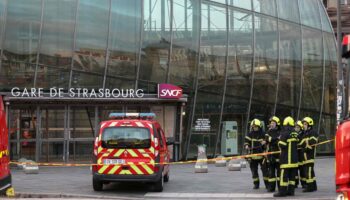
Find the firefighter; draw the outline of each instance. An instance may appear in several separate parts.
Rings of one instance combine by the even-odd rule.
[[[266,143],[264,139],[265,136],[262,129],[262,123],[261,121],[257,119],[253,119],[250,126],[251,126],[251,130],[247,135],[245,138],[245,143],[244,145],[246,150],[253,154],[263,153],[265,146]],[[259,181],[258,167],[260,164],[260,168],[262,172],[264,179],[265,186],[267,189],[268,185],[268,179],[266,166],[263,163],[263,156],[252,156],[251,158],[250,165],[250,169],[251,169],[254,186],[253,190],[254,189],[259,189],[260,182]]]
[[[314,170],[314,162],[316,150],[316,145],[318,141],[318,136],[317,132],[313,129],[314,123],[313,119],[309,117],[306,117],[302,120],[304,128],[304,133],[302,145],[304,152],[304,159],[303,163],[306,180],[306,188],[302,191],[305,192],[312,192],[317,190],[317,185]]]
[[[280,184],[279,191],[273,195],[276,197],[283,197],[289,195],[294,197],[295,183],[295,177],[298,164],[297,146],[298,142],[298,134],[294,130],[294,122],[293,118],[289,116],[285,118],[283,122],[283,126],[278,144],[281,151],[280,156]]]
[[[266,151],[268,152],[272,152],[279,151],[278,144],[280,133],[280,120],[278,117],[274,116],[270,118],[269,122],[270,122],[269,126],[269,130],[266,132],[265,137],[266,142],[267,146]],[[269,154],[271,155],[267,155],[268,163],[268,180],[269,184],[268,191],[270,192],[274,192],[276,187],[276,181],[279,188],[279,170],[280,172],[279,165],[279,154]]]
[[[304,152],[302,145],[305,140],[303,141],[304,132],[303,129],[303,125],[302,121],[298,120],[296,125],[295,126],[295,130],[298,134],[299,143],[298,144],[298,170],[296,176],[296,188],[298,187],[299,181],[303,189],[304,188],[306,187],[306,179],[303,166],[304,158],[303,154]]]

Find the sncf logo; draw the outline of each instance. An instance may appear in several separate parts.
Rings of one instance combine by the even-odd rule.
[[[180,99],[182,96],[183,92],[182,88],[179,87],[174,85],[168,84],[158,84],[158,98],[167,99]]]

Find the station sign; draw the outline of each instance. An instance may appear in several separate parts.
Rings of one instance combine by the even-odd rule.
[[[164,84],[158,84],[158,98],[163,99],[180,99],[182,97],[183,93],[182,87],[181,89],[180,87],[170,84],[166,84],[162,83]]]

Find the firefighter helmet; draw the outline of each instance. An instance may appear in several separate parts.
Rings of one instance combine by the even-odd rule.
[[[252,126],[256,126],[261,128],[262,126],[262,125],[261,121],[257,119],[254,119],[252,120],[250,125]]]
[[[280,126],[280,119],[278,117],[274,116],[272,117],[271,117],[269,121],[271,122],[272,121],[276,122],[277,125]]]
[[[295,124],[294,119],[291,117],[289,116],[285,118],[283,122],[283,126],[294,126]]]
[[[314,123],[313,119],[309,117],[305,117],[302,121],[302,122],[306,122],[308,125],[309,126],[313,126],[314,124]]]
[[[300,127],[302,131],[303,128],[303,124],[302,121],[298,120],[296,125]]]

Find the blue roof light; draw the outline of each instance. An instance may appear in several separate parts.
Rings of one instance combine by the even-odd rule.
[[[110,113],[109,116],[109,118],[145,118],[152,119],[156,117],[155,113]]]

